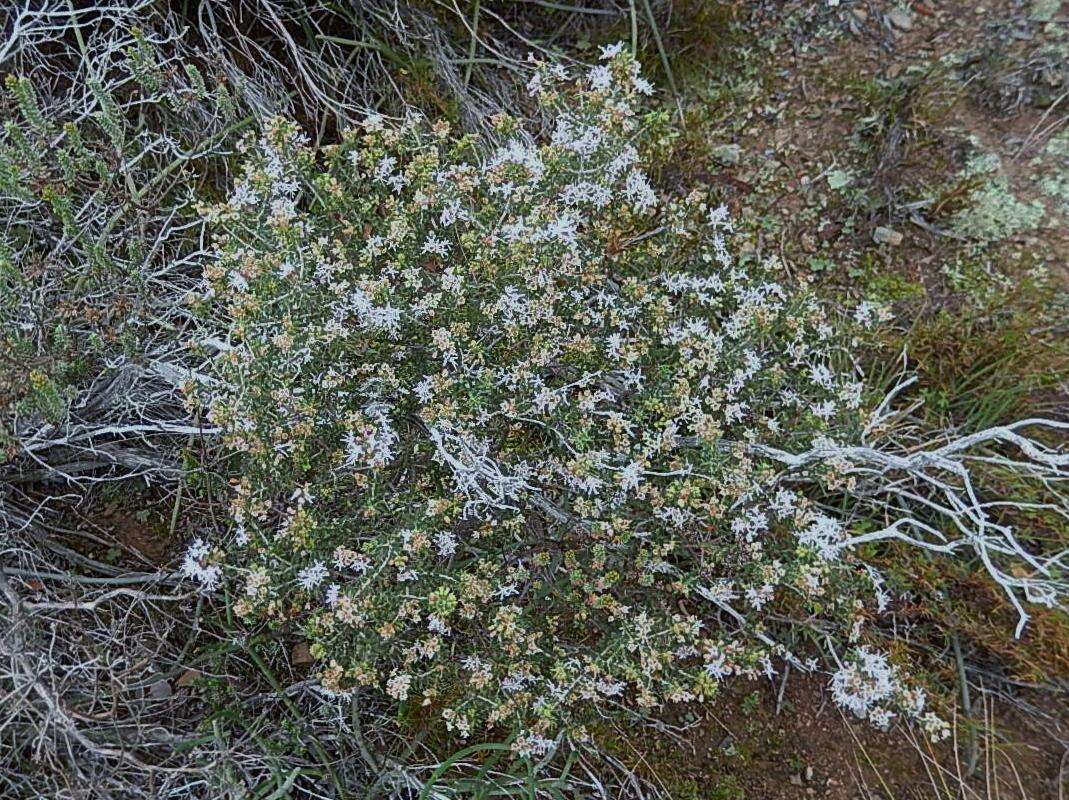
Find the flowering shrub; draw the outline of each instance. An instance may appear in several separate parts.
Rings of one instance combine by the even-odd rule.
[[[652,119],[636,111],[638,96],[649,89],[633,59],[608,47],[602,63],[574,82],[559,68],[543,69],[529,86],[556,125],[538,144],[514,118],[497,118],[495,141],[452,137],[447,124],[372,118],[317,155],[290,122],[277,121],[250,151],[242,177],[228,202],[207,209],[219,249],[198,304],[211,368],[189,388],[236,457],[233,542],[216,548],[198,540],[187,558],[185,572],[209,585],[234,580],[239,616],[306,635],[324,690],[341,695],[365,687],[401,703],[428,706],[460,738],[497,728],[520,733],[513,747],[523,755],[545,752],[563,727],[580,736],[588,712],[624,708],[641,712],[668,702],[708,699],[728,677],[770,674],[784,661],[812,669],[775,640],[775,619],[809,617],[844,641],[859,642],[862,621],[887,603],[878,575],[851,552],[856,543],[906,537],[906,517],[879,531],[815,501],[856,488],[863,450],[840,445],[863,440],[882,417],[864,410],[863,386],[846,370],[841,332],[854,322],[832,319],[804,285],[790,288],[778,262],[737,262],[726,247],[732,222],[702,191],[669,200],[657,195],[639,166]],[[920,715],[924,696],[905,687],[882,656],[859,649],[837,674],[833,689],[842,703],[881,724],[897,712]],[[870,324],[880,312],[863,304],[856,321]]]

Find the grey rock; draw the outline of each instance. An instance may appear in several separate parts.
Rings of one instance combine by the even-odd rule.
[[[886,17],[889,23],[894,27],[902,31],[910,31],[913,27],[913,18],[909,11],[901,8],[897,8],[887,12]]]
[[[904,238],[901,233],[890,228],[881,226],[876,228],[873,234],[873,240],[879,244],[887,244],[891,246],[897,246],[901,244]]]
[[[153,683],[149,689],[149,693],[152,698],[158,700],[168,699],[173,694],[173,690],[169,681],[161,678]]]

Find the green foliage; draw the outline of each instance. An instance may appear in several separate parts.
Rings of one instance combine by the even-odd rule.
[[[838,370],[841,327],[805,289],[787,290],[775,261],[735,263],[726,249],[727,215],[697,192],[662,206],[638,167],[653,119],[636,115],[633,96],[646,88],[633,62],[612,52],[574,88],[548,69],[531,84],[558,125],[546,143],[532,145],[516,119],[498,118],[495,145],[411,118],[396,126],[377,116],[317,153],[289,122],[273,124],[250,155],[230,201],[206,209],[222,255],[206,271],[211,287],[197,303],[205,342],[219,342],[208,379],[191,388],[235,455],[234,544],[224,549],[194,541],[184,570],[206,585],[239,585],[233,611],[251,624],[306,637],[323,688],[342,696],[365,691],[395,705],[402,720],[427,713],[456,738],[508,737],[520,755],[544,754],[564,728],[580,739],[591,710],[621,706],[640,714],[666,702],[712,698],[720,678],[772,669],[771,658],[798,659],[764,635],[707,626],[709,610],[742,615],[760,632],[773,612],[815,614],[841,632],[856,624],[874,581],[843,550],[847,527],[780,482],[785,477],[769,454],[860,435],[863,386]],[[920,713],[916,699],[880,657],[862,651],[859,669],[884,673],[884,701]],[[833,459],[806,471],[805,480],[825,493],[851,485]],[[856,318],[872,325],[880,312],[867,303]]]

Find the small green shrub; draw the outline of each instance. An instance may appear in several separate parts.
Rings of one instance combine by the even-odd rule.
[[[211,366],[190,388],[236,458],[233,540],[223,546],[195,541],[183,568],[207,587],[236,581],[235,611],[248,622],[306,636],[324,690],[337,696],[368,689],[404,708],[426,707],[459,737],[517,734],[512,748],[525,755],[545,752],[563,727],[582,739],[584,719],[594,710],[645,713],[667,702],[708,699],[723,678],[774,672],[774,659],[813,668],[774,639],[775,617],[820,619],[848,650],[832,683],[837,699],[859,715],[885,725],[895,713],[920,715],[924,697],[885,656],[861,645],[863,621],[888,602],[878,575],[853,553],[853,547],[893,538],[948,554],[966,546],[987,554],[988,540],[925,541],[932,524],[909,511],[909,494],[873,475],[898,470],[923,493],[930,477],[928,455],[890,456],[864,443],[883,417],[863,408],[865,390],[848,369],[850,327],[874,324],[881,313],[867,302],[849,319],[829,314],[804,286],[788,289],[776,262],[736,263],[726,248],[726,209],[709,207],[701,192],[662,201],[640,171],[644,128],[635,93],[647,90],[633,61],[609,48],[609,61],[571,83],[560,70],[544,70],[530,85],[557,124],[546,142],[535,145],[514,118],[499,117],[494,141],[451,136],[447,125],[372,117],[333,146],[315,152],[290,122],[278,121],[251,150],[242,177],[228,202],[206,209],[220,252],[194,305],[203,321],[202,346]],[[994,565],[1013,551],[1000,549],[987,563],[1012,596],[1024,587]]]

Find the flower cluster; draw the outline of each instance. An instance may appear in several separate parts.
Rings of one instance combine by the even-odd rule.
[[[668,702],[708,699],[727,677],[771,675],[784,660],[806,666],[768,633],[775,615],[805,614],[854,633],[880,590],[872,575],[845,552],[846,526],[793,485],[770,453],[802,450],[856,436],[862,425],[862,387],[844,367],[836,325],[805,286],[790,287],[777,261],[735,260],[726,244],[732,228],[727,210],[699,191],[677,198],[660,197],[640,167],[648,126],[636,103],[649,88],[629,55],[607,47],[604,62],[581,76],[546,68],[529,84],[556,127],[536,136],[505,115],[495,120],[496,138],[454,137],[445,123],[371,117],[335,145],[313,152],[291,123],[277,122],[249,152],[245,170],[230,201],[208,209],[218,248],[200,304],[211,345],[209,379],[190,387],[235,455],[234,541],[218,565],[239,587],[236,612],[247,620],[302,629],[325,689],[342,695],[362,686],[400,703],[427,705],[460,738],[503,728],[519,733],[516,747],[529,755],[547,751],[562,726],[581,735],[583,714],[593,708],[647,711]],[[833,487],[845,480],[834,463],[811,466],[808,481]],[[189,572],[208,569],[203,546]]]
[[[922,689],[907,687],[903,682],[898,668],[891,664],[886,656],[863,646],[857,649],[831,678],[831,693],[837,703],[862,719],[867,719],[878,727],[886,729],[896,715],[896,709],[908,717],[918,719],[930,739],[939,740],[949,735],[949,725],[931,712],[924,713],[926,698]]]

